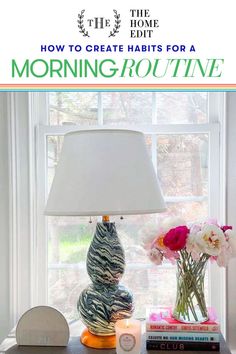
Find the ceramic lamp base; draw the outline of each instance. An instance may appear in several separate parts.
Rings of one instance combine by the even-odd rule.
[[[83,331],[80,338],[82,344],[88,347],[98,349],[112,349],[116,348],[116,335],[102,336],[92,334],[87,328],[83,330]]]
[[[132,293],[126,288],[118,283],[123,274],[125,269],[125,262],[124,251],[116,231],[115,223],[103,222],[105,223],[97,223],[95,234],[87,254],[87,270],[92,282],[81,293],[77,305],[81,320],[91,333],[101,336],[112,336],[115,332],[115,324],[118,319],[130,318],[134,310]]]

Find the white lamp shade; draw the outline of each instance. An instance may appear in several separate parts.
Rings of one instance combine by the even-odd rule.
[[[137,214],[141,214],[161,212],[165,210],[165,205],[154,169],[146,147],[144,136],[141,132],[117,129],[98,129],[94,130],[82,130],[69,133],[65,135],[64,143],[61,155],[48,199],[45,215],[91,216]]]

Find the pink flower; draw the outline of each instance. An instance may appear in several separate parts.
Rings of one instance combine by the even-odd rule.
[[[197,261],[201,258],[200,257],[201,250],[200,250],[196,241],[196,233],[192,232],[192,230],[194,230],[194,228],[192,228],[190,229],[190,233],[187,239],[186,244],[186,249],[188,253],[192,255],[193,260]],[[196,231],[198,228],[195,228]]]
[[[222,247],[221,251],[217,257],[216,261],[218,266],[223,267],[229,266],[228,265],[229,261],[232,256],[232,249],[228,243],[227,243]]]
[[[234,258],[236,255],[236,235],[235,231],[231,230],[233,229],[228,229],[228,231],[227,229],[225,233],[226,239],[226,240],[231,250],[231,253]]]
[[[211,262],[213,262],[217,261],[217,256],[211,256],[210,259]]]
[[[182,249],[185,247],[188,235],[190,230],[185,226],[179,226],[169,230],[166,234],[163,240],[164,245],[173,251],[177,251]]]
[[[161,315],[158,313],[153,312],[153,313],[150,314],[149,319],[151,321],[160,321],[161,319]]]
[[[216,218],[210,218],[203,224],[216,225],[214,226],[219,226],[218,222]]]
[[[163,255],[158,249],[154,248],[150,249],[152,250],[149,250],[148,254],[149,258],[151,261],[152,262],[157,265],[161,265],[163,260]]]
[[[222,226],[221,229],[223,232],[224,232],[230,229],[231,230],[232,230],[232,226],[224,225],[226,226]]]
[[[163,256],[168,260],[174,265],[177,259],[179,259],[179,253],[175,251],[173,251],[166,247],[165,251],[163,252]]]
[[[190,233],[193,234],[194,234],[200,231],[202,226],[200,225],[202,224],[195,224],[191,225],[190,229]]]

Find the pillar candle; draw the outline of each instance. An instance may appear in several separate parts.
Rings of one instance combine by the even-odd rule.
[[[115,325],[116,337],[116,350],[117,354],[140,354],[141,350],[141,323],[139,320],[131,319],[124,319],[122,320],[118,320]]]

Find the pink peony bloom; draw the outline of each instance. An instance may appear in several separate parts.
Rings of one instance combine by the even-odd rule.
[[[169,230],[166,234],[163,240],[164,245],[173,251],[177,251],[182,249],[185,247],[188,235],[190,230],[185,226],[179,226]]]
[[[163,257],[164,255],[165,259],[169,260],[171,263],[172,264],[174,265],[177,259],[179,259],[179,257],[180,257],[178,252],[177,251],[173,251],[166,247],[165,251],[163,253]]]
[[[226,230],[225,234],[227,243],[229,246],[230,247],[232,256],[235,257],[236,255],[236,235],[235,231],[234,231],[230,229],[229,229],[227,230]]]
[[[228,230],[232,230],[232,226],[224,225],[226,226],[222,226],[221,229],[223,232],[224,232]]]
[[[193,228],[191,228],[190,233],[187,239],[186,244],[186,249],[189,254],[191,254],[193,260],[198,261],[200,258],[201,251],[198,246],[196,240],[196,233],[194,233],[192,232]],[[197,228],[196,229],[197,231]]]
[[[210,259],[211,262],[213,262],[217,261],[217,256],[211,256]]]
[[[193,224],[192,226],[191,224],[190,231],[191,235],[192,234],[196,233],[200,231],[202,227],[201,224]]]
[[[161,315],[158,313],[153,312],[153,313],[150,314],[149,319],[151,321],[160,321],[161,319]]]
[[[216,218],[210,218],[203,224],[214,225],[219,227],[219,226],[218,222]]]
[[[221,251],[217,257],[216,261],[218,266],[223,267],[229,266],[228,265],[229,261],[232,256],[232,250],[229,244],[227,243],[222,247]]]
[[[157,265],[161,265],[163,260],[163,255],[158,249],[154,248],[153,247],[150,251],[149,249],[148,256],[152,263],[156,264]]]

